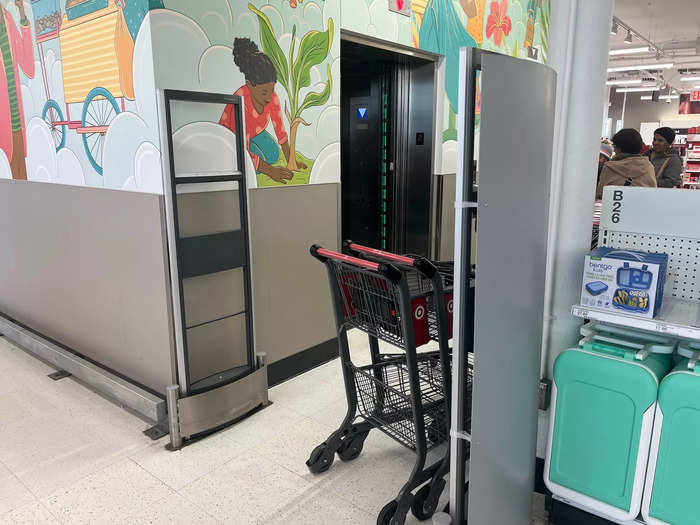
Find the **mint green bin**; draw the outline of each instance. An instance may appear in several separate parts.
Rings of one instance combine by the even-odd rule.
[[[673,343],[653,336],[621,336],[615,328],[598,325],[581,332],[589,336],[581,342],[582,348],[565,351],[557,358],[554,368],[553,404],[550,419],[550,430],[545,469],[545,481],[552,493],[599,516],[622,523],[636,519],[641,509],[646,470],[656,408],[659,382],[670,369]]]
[[[700,345],[696,348],[687,345],[679,347],[679,353],[683,359],[661,383],[643,503],[643,515],[648,525],[696,525],[700,523],[700,497],[697,492],[700,485],[700,456],[695,452],[697,442],[700,437],[700,353]]]

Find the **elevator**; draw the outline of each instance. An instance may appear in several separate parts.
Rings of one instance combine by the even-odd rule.
[[[341,152],[342,238],[373,247],[398,253],[408,253],[431,256],[432,234],[434,140],[435,134],[435,80],[438,57],[409,48],[380,43],[343,30],[341,44]]]

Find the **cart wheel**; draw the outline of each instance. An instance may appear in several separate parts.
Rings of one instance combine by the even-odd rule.
[[[431,492],[432,483],[429,483],[420,488],[416,493],[413,500],[411,510],[415,517],[420,521],[424,521],[430,519],[436,511],[439,498],[446,483],[444,480],[440,480],[442,483],[442,489],[437,494],[437,498],[430,502],[428,499]]]
[[[51,131],[51,133],[57,152],[65,146],[66,138],[66,124],[56,125],[55,122],[64,122],[64,117],[61,109],[57,102],[51,99],[46,102],[46,103],[43,109],[42,118],[47,124]]]
[[[377,519],[377,525],[390,525],[391,521],[395,514],[398,507],[398,503],[394,500],[384,506],[380,512]]]
[[[109,91],[102,87],[97,87],[90,91],[84,103],[82,117],[82,124],[84,128],[109,126],[111,122],[121,111],[115,99]],[[100,132],[82,134],[83,143],[86,154],[91,164],[97,173],[103,175],[102,163],[105,134]]]
[[[340,459],[347,462],[355,459],[359,456],[363,449],[364,442],[369,432],[363,432],[356,434],[347,436],[341,441],[341,445],[337,452]]]
[[[328,450],[327,443],[324,442],[312,451],[309,458],[306,462],[306,464],[310,471],[314,474],[322,473],[329,469],[334,460],[335,453]]]

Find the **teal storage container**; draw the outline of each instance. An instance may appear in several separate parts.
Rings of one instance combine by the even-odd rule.
[[[674,342],[668,339],[603,325],[582,328],[581,348],[564,351],[555,361],[550,428],[545,469],[545,482],[552,493],[574,505],[611,520],[624,523],[636,519],[641,509],[646,470],[656,408],[659,383],[671,368]]]
[[[643,505],[643,516],[648,525],[696,525],[700,523],[700,456],[695,450],[700,434],[700,345],[680,345],[679,352],[682,360],[661,383],[651,448]]]

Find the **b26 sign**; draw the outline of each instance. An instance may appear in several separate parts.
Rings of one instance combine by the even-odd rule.
[[[388,0],[389,10],[406,16],[410,16],[412,8],[411,4],[412,0]]]
[[[700,90],[693,90],[691,94],[691,101],[694,102],[700,102]]]

